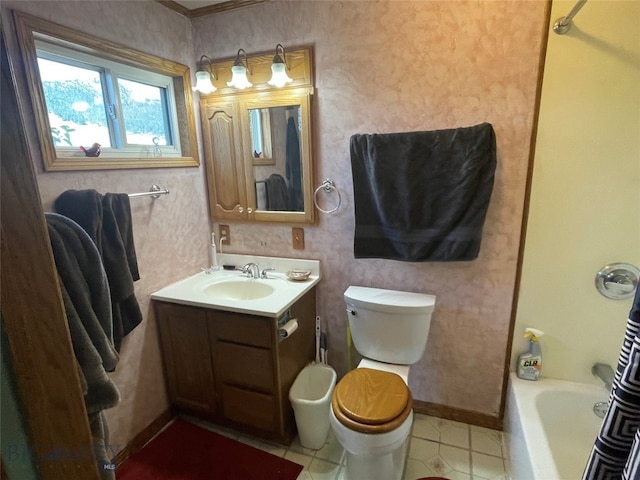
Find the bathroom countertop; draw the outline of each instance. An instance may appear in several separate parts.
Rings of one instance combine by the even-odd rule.
[[[251,262],[256,263],[261,271],[267,268],[274,268],[275,270],[267,272],[269,278],[258,281],[271,285],[275,289],[274,293],[261,298],[242,300],[234,300],[223,298],[215,298],[205,293],[206,288],[214,283],[237,280],[251,282],[240,271],[219,269],[209,274],[202,272],[167,286],[151,294],[151,299],[186,305],[197,306],[233,312],[271,317],[279,317],[299,299],[318,283],[321,278],[319,261],[315,260],[280,258],[233,254],[222,254],[218,256],[219,265],[235,265],[239,267]],[[306,281],[294,281],[287,278],[286,273],[291,270],[308,270],[312,273]]]

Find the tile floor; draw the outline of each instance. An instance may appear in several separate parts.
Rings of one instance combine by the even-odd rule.
[[[415,413],[415,417],[404,480],[413,480],[430,476],[439,476],[454,480],[509,480],[508,469],[508,462],[503,444],[502,432]],[[331,432],[324,447],[316,451],[304,448],[296,438],[288,448],[284,446],[263,441],[235,432],[196,422],[203,426],[247,444],[298,463],[304,467],[297,480],[343,480],[344,452]]]

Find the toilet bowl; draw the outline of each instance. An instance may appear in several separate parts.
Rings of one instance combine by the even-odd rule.
[[[365,356],[356,369],[347,373],[337,385],[333,393],[330,412],[330,424],[337,440],[346,452],[345,480],[401,480],[406,462],[410,433],[413,421],[412,396],[408,386],[409,365],[418,361],[425,349],[435,297],[431,295],[402,292],[364,287],[349,287],[345,293],[350,328],[356,349]]]

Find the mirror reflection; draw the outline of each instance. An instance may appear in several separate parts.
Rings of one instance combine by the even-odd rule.
[[[303,212],[304,208],[300,136],[302,131],[302,119],[300,105],[287,105],[274,107],[248,110],[249,120],[251,127],[251,137],[253,161],[253,176],[255,183],[256,206],[257,210]]]
[[[268,82],[272,74],[271,67],[273,60],[271,53],[251,57],[252,68],[251,81],[255,86],[245,90],[238,90],[227,85],[235,59],[228,59],[212,63],[212,68],[221,74],[212,80],[217,89],[210,94],[201,96],[200,102],[203,131],[203,146],[207,175],[209,202],[212,221],[230,220],[294,224],[313,224],[315,219],[313,173],[311,100],[314,92],[311,48],[306,47],[287,51],[287,72],[294,81],[281,88],[273,87]]]
[[[249,109],[249,121],[251,137],[251,150],[253,157],[253,165],[268,165],[273,164],[272,151],[272,142],[270,112],[268,108],[263,108],[259,109]]]

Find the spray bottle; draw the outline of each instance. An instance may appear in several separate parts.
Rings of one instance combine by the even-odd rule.
[[[527,380],[538,380],[541,371],[542,363],[542,353],[539,338],[545,333],[541,331],[533,328],[526,328],[524,337],[529,339],[529,350],[519,355],[518,359],[517,374],[519,378]]]

